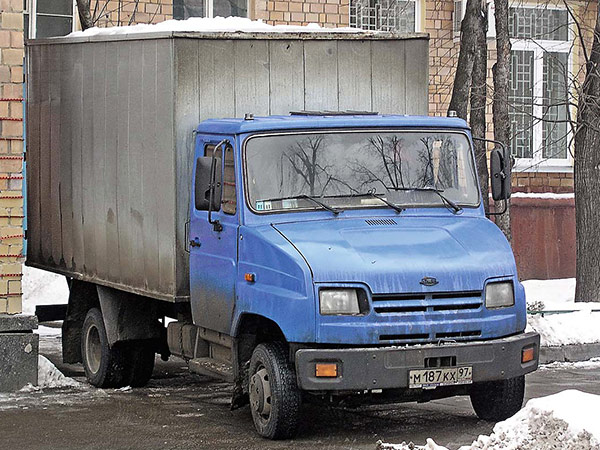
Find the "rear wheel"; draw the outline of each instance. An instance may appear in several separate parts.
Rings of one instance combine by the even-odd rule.
[[[512,416],[520,410],[523,404],[525,385],[525,376],[510,378],[511,379],[479,383],[473,385],[470,393],[471,402],[475,412],[480,419],[491,421],[502,421]]]
[[[82,362],[87,379],[93,385],[101,388],[130,386],[137,387],[145,385],[151,377],[154,365],[154,349],[150,341],[143,340],[139,341],[117,342],[111,347],[109,343],[100,309],[94,307],[88,311],[82,328],[81,345]]]
[[[297,386],[294,370],[287,357],[286,347],[281,343],[275,342],[258,345],[254,351],[251,359],[249,371],[249,389],[250,407],[256,431],[262,436],[271,439],[283,439],[292,437],[296,432],[299,416],[301,401],[301,393]]]

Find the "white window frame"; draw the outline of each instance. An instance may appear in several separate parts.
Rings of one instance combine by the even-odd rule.
[[[29,36],[26,37],[29,39],[33,39],[37,38],[37,0],[27,0],[27,6],[23,12],[24,14],[28,14],[28,32]],[[50,14],[47,16],[58,17],[70,17],[72,20],[72,27],[71,32],[77,31],[78,23],[78,14],[76,0],[72,0],[72,15]]]
[[[412,32],[416,33],[423,32],[425,30],[423,18],[422,3],[425,0],[403,0],[406,1],[412,1],[415,5],[415,28]],[[351,9],[350,4],[353,0],[349,0],[348,7],[349,5],[348,12],[348,24],[352,23],[351,22]],[[206,0],[211,1],[213,0]]]
[[[533,112],[533,118],[541,118],[543,114],[543,107],[541,103],[543,96],[543,53],[568,53],[568,68],[569,74],[573,73],[572,47],[574,36],[572,28],[569,24],[567,41],[545,40],[535,40],[531,38],[521,38],[511,39],[511,51],[533,51],[534,71],[533,95],[534,99]],[[557,172],[568,173],[573,171],[573,159],[572,154],[573,146],[571,129],[567,126],[567,158],[551,158],[544,160],[543,155],[543,121],[534,119],[532,134],[533,158],[515,158],[515,171],[524,172]],[[549,9],[567,11],[559,6],[544,5],[541,9],[538,5],[528,4],[519,4],[518,8],[532,8],[548,10]]]
[[[205,0],[203,1],[206,12],[205,18],[214,18],[214,0]],[[247,13],[245,17],[246,18],[250,18],[251,10],[250,11],[251,4],[250,0],[246,0],[246,9]],[[240,16],[230,16],[233,17],[242,17]]]

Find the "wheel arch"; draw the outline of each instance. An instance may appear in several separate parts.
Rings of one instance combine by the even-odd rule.
[[[235,327],[234,338],[232,353],[233,358],[232,362],[234,374],[234,389],[232,401],[232,410],[245,405],[248,403],[248,370],[253,351],[258,344],[268,342],[281,342],[287,346],[288,342],[283,332],[277,323],[270,319],[261,315],[250,313],[243,313],[239,318]]]

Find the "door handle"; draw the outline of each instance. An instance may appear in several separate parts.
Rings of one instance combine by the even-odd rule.
[[[191,247],[201,247],[201,242],[200,244],[199,237],[198,239],[197,237],[192,240],[189,241]]]

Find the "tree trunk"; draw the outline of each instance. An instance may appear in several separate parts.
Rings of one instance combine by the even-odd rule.
[[[76,0],[81,26],[83,30],[93,27],[93,23],[90,11],[90,0]]]
[[[455,111],[460,118],[467,120],[469,94],[472,82],[472,73],[475,56],[475,51],[477,43],[476,38],[476,29],[478,25],[478,16],[480,13],[480,0],[467,0],[465,16],[461,23],[460,49],[457,67],[454,80],[452,94],[449,109]]]
[[[576,275],[577,279],[575,301],[580,302],[600,301],[600,240],[597,233],[600,228],[600,150],[600,103],[600,8],[598,8],[592,49],[586,68],[586,74],[582,92],[578,101],[577,130],[575,140],[575,195],[576,217]]]
[[[475,18],[476,24],[474,35],[476,45],[473,63],[471,92],[470,97],[470,124],[473,137],[478,138],[485,138],[486,126],[487,69],[487,42],[486,38],[487,26],[487,10],[484,2],[476,1],[479,8]],[[479,141],[474,141],[475,155],[484,206],[486,211],[489,209],[489,196],[488,173],[486,143]]]
[[[494,92],[493,103],[493,116],[494,138],[507,146],[508,153],[510,153],[510,124],[508,104],[509,100],[511,46],[509,33],[508,14],[509,9],[508,0],[494,0],[497,52],[497,60],[492,69],[493,73]],[[509,242],[512,242],[512,236],[510,218],[510,201],[507,201],[507,208],[506,213],[500,216],[496,216],[496,223],[505,235]]]

